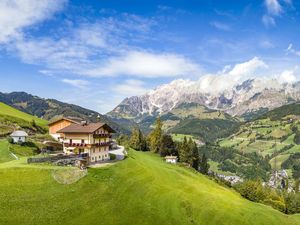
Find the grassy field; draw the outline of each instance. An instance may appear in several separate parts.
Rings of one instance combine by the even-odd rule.
[[[172,137],[173,141],[181,142],[185,139],[183,138],[186,137],[188,141],[190,137],[191,138],[193,139],[191,140],[195,140],[194,136],[190,135],[180,134],[172,134]]]
[[[14,158],[11,154],[9,150],[9,145],[7,141],[5,140],[0,140],[0,163],[1,163],[13,160]]]
[[[22,160],[0,163],[0,224],[12,225],[39,225],[80,224],[89,225],[109,224],[169,225],[203,224],[208,225],[248,225],[252,224],[259,225],[272,224],[277,225],[293,225],[300,224],[300,216],[287,216],[267,206],[251,202],[242,198],[235,192],[219,185],[200,174],[188,169],[175,165],[166,164],[160,157],[151,153],[129,151],[129,158],[113,166],[88,170],[88,175],[73,184],[65,185],[59,183],[53,177],[53,171],[58,168],[47,165],[26,165]],[[69,168],[61,168],[61,170],[69,170]]]
[[[25,113],[7,105],[1,102],[0,103],[0,116],[3,115],[11,116],[14,117],[25,120],[25,121],[30,122],[33,120],[35,120],[36,124],[40,126],[45,127],[47,126],[48,121],[44,120],[26,113]]]

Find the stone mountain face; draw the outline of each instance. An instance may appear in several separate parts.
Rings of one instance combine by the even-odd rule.
[[[196,81],[192,81],[180,79],[161,86],[141,96],[136,96],[124,99],[115,109],[111,111],[108,115],[115,118],[123,118],[132,119],[137,122],[146,115],[156,115],[165,113],[175,108],[182,103],[197,103],[212,109],[223,111],[233,116],[241,116],[248,113],[252,113],[264,108],[268,110],[293,102],[300,100],[300,83],[281,83],[275,79],[256,78],[237,83],[229,87],[220,87],[220,82],[214,86],[214,81],[200,80]]]

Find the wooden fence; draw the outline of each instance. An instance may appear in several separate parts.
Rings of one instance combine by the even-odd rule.
[[[88,154],[84,153],[83,154],[77,155],[64,155],[54,156],[38,158],[28,158],[27,161],[28,164],[33,163],[38,163],[51,162],[51,163],[55,162],[59,160],[68,159],[84,158],[88,157]]]

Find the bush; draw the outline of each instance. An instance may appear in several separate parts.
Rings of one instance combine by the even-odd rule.
[[[15,143],[13,142],[13,138],[9,137],[8,136],[7,141],[11,144]]]
[[[109,154],[110,160],[115,160],[116,159],[116,155],[114,154],[109,153],[111,154]]]
[[[264,188],[261,183],[260,181],[252,181],[248,180],[235,186],[236,190],[244,197],[252,201],[257,202],[262,202],[266,199],[267,195],[267,194],[264,190]]]
[[[270,206],[282,212],[285,212],[286,208],[285,200],[284,200],[283,196],[279,194],[275,191],[271,189],[268,187],[264,187],[260,181],[251,181],[249,180],[242,183],[236,184],[235,188],[242,196],[252,201],[262,203]]]

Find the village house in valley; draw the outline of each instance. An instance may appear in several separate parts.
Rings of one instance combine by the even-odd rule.
[[[59,117],[55,119],[49,122],[51,123],[48,124],[49,128],[49,133],[54,139],[59,140],[60,140],[61,134],[56,132],[72,124],[80,124],[81,120],[80,118],[70,117]]]
[[[76,154],[83,155],[88,158],[89,163],[97,162],[100,161],[109,160],[109,148],[111,144],[111,135],[115,132],[111,127],[104,123],[91,123],[81,122],[80,124],[76,123],[73,123],[66,127],[56,132],[61,135],[61,140],[63,140],[63,150],[65,154]]]

